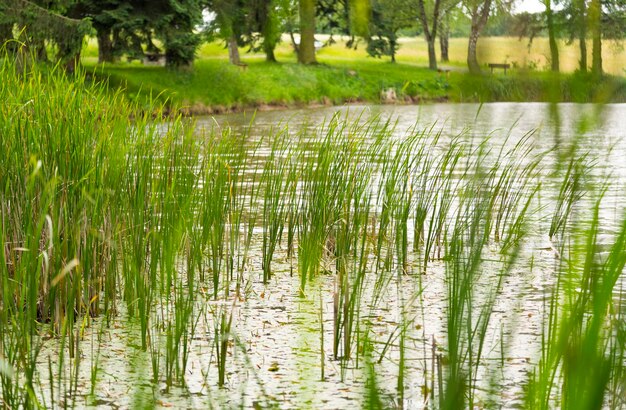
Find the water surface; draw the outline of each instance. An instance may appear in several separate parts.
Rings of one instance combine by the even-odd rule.
[[[408,133],[431,129],[431,134],[442,133],[441,145],[460,135],[477,145],[488,136],[493,146],[512,145],[527,137],[536,151],[546,153],[542,165],[545,188],[536,204],[535,226],[523,251],[525,257],[506,278],[493,312],[484,351],[484,364],[475,377],[487,386],[495,379],[499,399],[506,408],[521,404],[522,386],[538,360],[546,299],[554,285],[554,268],[559,262],[550,244],[547,232],[559,183],[558,177],[559,159],[575,145],[588,156],[591,169],[588,184],[609,180],[613,183],[606,194],[601,213],[603,235],[609,243],[626,202],[623,187],[626,183],[626,105],[597,106],[589,104],[495,103],[491,104],[433,104],[418,106],[354,106],[236,114],[196,118],[199,139],[207,129],[231,129],[232,135],[248,133],[251,146],[276,130],[288,128],[280,137],[297,139],[303,126],[312,129],[324,126],[335,115],[366,121],[373,117],[388,119],[394,126],[392,137],[401,141]],[[162,385],[154,392],[149,382],[149,355],[136,350],[137,324],[124,322],[123,313],[114,328],[96,325],[89,328],[83,346],[85,357],[81,366],[81,380],[88,380],[94,358],[90,351],[98,351],[99,388],[90,396],[88,383],[77,387],[84,404],[129,408],[141,394],[156,395],[161,406],[200,407],[212,405],[253,407],[259,401],[271,400],[284,408],[353,408],[362,404],[365,375],[362,361],[343,368],[332,357],[333,290],[335,285],[333,275],[322,275],[311,283],[306,299],[298,296],[299,281],[292,262],[281,248],[275,260],[274,277],[268,286],[261,284],[260,255],[261,234],[256,231],[251,252],[248,276],[241,298],[234,303],[234,331],[238,342],[231,350],[226,389],[217,389],[213,359],[211,317],[201,317],[192,342],[185,387],[167,392]],[[375,336],[374,354],[382,357],[376,368],[378,383],[388,406],[393,406],[398,367],[397,331],[403,318],[412,318],[406,337],[406,408],[421,408],[428,405],[428,379],[433,371],[433,352],[445,355],[446,287],[444,261],[433,261],[426,275],[399,275],[392,278],[382,302],[374,306],[363,305],[360,314]],[[485,270],[478,285],[487,289],[498,276],[498,267],[485,262]],[[40,357],[42,366],[46,367],[58,348],[51,340]],[[216,308],[232,304],[215,302],[207,297],[200,302]],[[376,279],[370,276],[364,294],[372,293]],[[578,206],[583,208],[590,204],[583,199]],[[324,368],[324,380],[320,380],[322,363]],[[264,159],[260,149],[259,162]]]

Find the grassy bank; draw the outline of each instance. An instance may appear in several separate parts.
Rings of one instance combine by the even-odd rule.
[[[508,75],[492,75],[476,76],[467,74],[454,76],[451,81],[451,100],[466,102],[559,102],[596,103],[611,103],[626,102],[626,81],[623,77],[605,76],[599,80],[588,73],[556,74],[549,72],[539,72],[519,71]]]
[[[175,72],[162,67],[122,66],[109,66],[96,68],[97,78],[107,78],[111,86],[124,89],[130,98],[144,101],[149,94],[158,100],[183,109],[185,113],[200,114],[238,111],[248,108],[257,109],[296,107],[311,105],[337,105],[353,102],[388,103],[414,103],[443,101],[462,102],[528,101],[535,102],[626,102],[626,79],[609,75],[597,81],[588,74],[555,74],[543,72],[515,72],[507,75],[499,74],[472,75],[462,72],[441,73],[403,64],[392,64],[375,61],[336,62],[309,67],[291,63],[273,64],[252,60],[245,70],[218,60],[198,60],[191,72]],[[383,95],[389,88],[395,91],[395,99],[385,100]]]
[[[409,72],[406,66],[367,61],[361,61],[350,64],[324,64],[313,67],[306,67],[293,63],[273,64],[252,60],[245,70],[221,60],[198,60],[191,72],[173,72],[163,67],[115,66],[98,69],[99,74],[110,79],[110,85],[125,87],[133,98],[142,91],[157,95],[161,101],[168,100],[179,106],[188,107],[193,112],[212,112],[249,107],[276,106],[295,106],[311,104],[340,104],[353,101],[379,102],[382,89],[395,88],[401,101],[411,102],[418,99],[433,100],[447,98],[449,85],[446,77],[425,69],[411,67]]]
[[[405,40],[400,49],[397,64],[366,56],[362,46],[354,51],[339,43],[321,49],[318,54],[320,65],[307,67],[298,65],[288,44],[282,42],[277,51],[278,64],[266,63],[261,54],[249,54],[241,50],[246,67],[234,66],[228,63],[226,52],[219,43],[204,44],[200,49],[192,71],[174,71],[161,67],[145,67],[136,62],[101,65],[96,64],[97,49],[92,41],[84,51],[84,62],[89,72],[93,72],[98,79],[108,79],[111,87],[124,89],[130,98],[145,101],[148,96],[177,107],[183,107],[183,112],[199,114],[241,110],[247,108],[295,107],[309,105],[335,105],[353,102],[388,103],[410,103],[434,101],[475,102],[507,101],[626,102],[626,81],[623,77],[606,75],[601,81],[580,73],[565,73],[558,75],[534,69],[539,65],[529,56],[525,63],[518,62],[503,52],[530,53],[517,39],[484,39],[480,55],[483,62],[510,62],[513,68],[505,75],[501,71],[491,74],[486,67],[482,76],[468,74],[463,65],[460,39],[453,39],[450,64],[443,66],[445,72],[436,72],[426,69],[426,62],[419,52],[421,43],[417,40]],[[381,94],[390,89],[394,89],[395,97],[390,99],[383,98]],[[540,47],[542,39],[537,39],[535,47]],[[492,42],[494,49],[487,53]]]

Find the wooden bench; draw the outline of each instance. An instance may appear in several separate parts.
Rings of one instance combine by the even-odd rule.
[[[153,65],[164,66],[166,62],[165,54],[159,53],[144,52],[144,56],[142,61],[144,65]]]
[[[494,68],[499,68],[504,69],[504,73],[506,76],[506,70],[510,68],[510,64],[506,63],[489,63],[488,66],[490,67],[491,71],[492,74],[494,70]]]
[[[439,74],[444,75],[448,78],[451,70],[446,68],[438,68],[437,71]]]

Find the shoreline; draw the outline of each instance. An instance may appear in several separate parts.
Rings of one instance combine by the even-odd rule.
[[[153,116],[159,116],[173,118],[179,116],[187,118],[203,116],[237,114],[249,112],[264,112],[322,108],[361,105],[391,105],[404,106],[430,104],[452,104],[475,103],[487,104],[494,103],[526,103],[587,104],[625,104],[626,100],[620,99],[604,101],[577,101],[570,99],[565,99],[557,101],[548,101],[541,99],[520,101],[515,99],[493,99],[489,100],[471,99],[457,100],[446,96],[435,98],[419,98],[409,97],[392,101],[374,101],[366,99],[355,99],[347,100],[336,103],[327,98],[322,102],[318,101],[289,103],[275,102],[244,104],[238,103],[228,106],[219,104],[209,105],[198,102],[192,104],[170,105],[165,105],[162,109],[153,111]]]
[[[424,70],[412,71],[400,66],[383,66],[380,71],[371,72],[364,69],[355,75],[345,76],[347,68],[284,66],[260,66],[250,68],[245,74],[235,71],[229,66],[221,67],[232,77],[229,83],[217,85],[213,68],[200,69],[192,75],[156,69],[146,70],[127,69],[89,74],[93,81],[102,83],[112,92],[119,92],[145,112],[171,117],[231,114],[254,111],[272,111],[340,106],[353,104],[412,105],[436,103],[542,102],[551,103],[626,103],[626,78],[607,75],[597,79],[585,74],[565,74],[557,75],[541,72],[523,72],[500,75],[456,73],[446,77]],[[289,74],[291,83],[286,84],[283,75]],[[389,70],[396,70],[392,79]],[[308,79],[299,81],[300,76]],[[166,79],[159,84],[158,79]]]
[[[165,115],[170,117],[180,115],[184,117],[189,117],[211,115],[220,115],[244,113],[252,111],[259,112],[280,111],[302,109],[309,109],[329,107],[334,107],[369,104],[378,105],[399,105],[404,106],[437,103],[456,103],[447,96],[446,96],[437,98],[416,98],[410,97],[388,101],[373,101],[365,99],[352,99],[336,103],[328,98],[324,98],[324,101],[300,102],[292,103],[276,102],[245,104],[234,104],[230,106],[220,105],[208,105],[198,102],[188,105],[183,105],[179,107],[171,106],[166,107],[164,111]]]

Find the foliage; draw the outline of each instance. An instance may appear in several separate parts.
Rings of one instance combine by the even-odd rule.
[[[209,0],[206,5],[208,10],[214,14],[214,19],[207,25],[205,32],[208,39],[219,38],[227,43],[232,38],[239,47],[248,47],[248,51],[255,52],[261,50],[265,52],[268,61],[275,61],[274,50],[285,27],[286,22],[289,17],[291,0],[239,0],[235,1],[215,0]]]
[[[317,7],[316,13],[317,17],[317,28],[319,33],[340,34],[347,35],[351,33],[350,26],[350,6],[348,0],[318,0],[316,5]]]
[[[31,46],[35,49],[40,48],[46,40],[50,40],[57,46],[58,52],[57,58],[65,63],[79,55],[82,45],[83,37],[92,30],[88,21],[66,17],[56,11],[48,10],[30,1],[24,0],[9,0],[0,6],[0,24],[4,24],[8,27],[15,25],[20,33],[19,39],[24,42],[27,46]]]
[[[228,1],[226,0],[210,0],[207,5],[207,9],[214,14],[214,19],[206,26],[206,33],[209,39],[219,38],[225,40],[232,36],[236,37],[240,45],[244,44],[242,37],[246,29],[246,5],[245,0]]]
[[[393,63],[395,59],[396,52],[399,47],[398,40],[398,31],[416,24],[417,19],[416,4],[416,0],[393,0],[387,1],[377,0],[373,0],[371,4],[371,17],[369,25],[369,31],[367,51],[369,55],[376,57],[386,56],[390,56]]]
[[[195,32],[195,28],[202,22],[201,16],[203,0],[161,0],[159,5],[152,1],[149,6],[152,10],[156,9],[161,11],[159,18],[154,24],[156,35],[162,39],[164,45],[167,64],[174,67],[189,66],[193,61],[195,57],[196,47],[200,44],[201,36]]]

